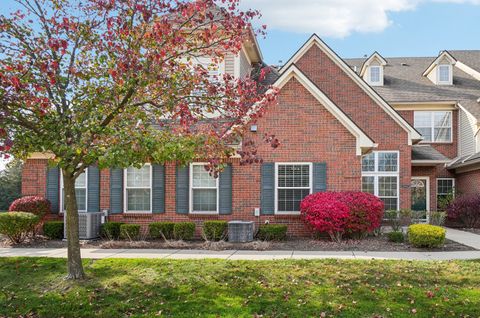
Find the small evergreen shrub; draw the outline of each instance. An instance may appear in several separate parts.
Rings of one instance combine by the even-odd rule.
[[[37,215],[41,219],[46,214],[50,212],[51,208],[51,203],[45,198],[38,196],[27,196],[20,198],[13,201],[9,208],[9,212],[15,211],[19,211],[31,213]]]
[[[388,238],[389,241],[397,243],[401,243],[404,242],[404,236],[403,232],[399,231],[392,231],[387,234]]]
[[[164,238],[167,239],[173,239],[174,237],[174,227],[175,223],[173,222],[155,222],[149,224],[149,234],[151,238],[158,239]]]
[[[203,225],[203,232],[206,239],[212,241],[218,241],[224,238],[227,230],[227,225],[228,227],[227,221],[216,220],[214,221],[205,221]]]
[[[64,237],[64,223],[61,221],[48,221],[43,224],[43,232],[46,237],[52,240],[57,239],[63,239]]]
[[[257,234],[257,238],[261,240],[271,241],[271,240],[275,241],[284,240],[286,237],[287,229],[287,225],[273,224],[267,224],[269,225],[264,225],[260,226]]]
[[[194,236],[195,232],[195,223],[191,222],[179,222],[174,224],[174,238],[178,240],[192,240]]]
[[[0,213],[0,234],[4,235],[9,238],[10,242],[17,244],[23,242],[30,232],[31,233],[40,220],[38,216],[32,213],[24,212],[11,212],[7,213]]]
[[[139,239],[140,235],[140,225],[138,224],[121,224],[120,227],[120,238],[133,241]]]
[[[101,237],[110,240],[116,240],[120,238],[120,227],[125,223],[119,222],[106,222],[101,225],[100,232]]]
[[[410,244],[416,247],[423,247],[432,248],[441,246],[445,242],[445,238],[446,232],[444,228],[437,226],[426,224],[414,224],[408,227],[408,239]]]

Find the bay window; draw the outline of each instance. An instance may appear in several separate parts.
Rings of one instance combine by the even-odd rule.
[[[300,213],[300,202],[308,195],[312,192],[312,163],[277,163],[276,168],[276,213],[281,214],[296,213]]]
[[[373,194],[380,198],[385,203],[385,210],[398,210],[399,206],[399,153],[395,151],[384,151],[382,152],[373,152],[364,156],[362,159],[362,191]]]
[[[151,176],[151,165],[145,165],[141,168],[128,167],[125,171],[125,200],[126,212],[151,212],[151,199],[152,195]]]

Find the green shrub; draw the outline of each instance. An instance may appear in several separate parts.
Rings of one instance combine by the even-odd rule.
[[[287,226],[285,225],[280,225],[271,224],[267,225],[264,225],[260,226],[256,237],[262,240],[284,240],[286,237],[287,230]]]
[[[203,232],[206,239],[212,241],[218,241],[224,238],[227,230],[227,225],[228,227],[227,221],[216,220],[214,221],[205,221],[203,225]]]
[[[120,238],[130,240],[138,240],[140,236],[140,225],[138,224],[121,224],[120,227]]]
[[[416,247],[425,247],[430,248],[437,247],[443,245],[445,240],[445,236],[446,232],[444,228],[437,226],[426,224],[415,224],[408,227],[408,237],[409,243]]]
[[[174,227],[175,223],[173,222],[155,222],[149,224],[149,234],[151,238],[158,239],[162,238],[169,239],[173,239],[174,237]]]
[[[389,241],[397,243],[401,243],[404,242],[404,236],[403,232],[399,231],[392,231],[387,234],[388,238]]]
[[[394,232],[396,232],[400,231],[401,227],[401,223],[400,212],[396,210],[386,210],[384,216],[385,219],[391,227]]]
[[[429,213],[429,222],[431,225],[442,226],[445,222],[447,214],[446,212],[434,211],[433,211]]]
[[[11,212],[7,213],[0,213],[0,234],[2,234],[9,238],[13,243],[20,243],[24,241],[28,234],[34,230],[35,226],[39,222],[40,218],[36,215],[31,213],[23,212]]]
[[[102,237],[109,240],[115,240],[120,238],[120,227],[125,223],[119,222],[107,222],[103,224],[102,224],[100,229],[100,233],[101,237]]]
[[[63,239],[64,235],[64,223],[61,221],[48,221],[43,224],[43,232],[46,237],[50,239]]]
[[[192,240],[194,236],[195,232],[195,223],[191,222],[179,222],[174,224],[174,238],[178,240]]]

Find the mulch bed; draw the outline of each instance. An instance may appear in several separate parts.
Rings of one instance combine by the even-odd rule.
[[[167,242],[159,240],[153,241],[117,241],[99,240],[82,242],[82,248],[102,248],[106,249],[119,248],[165,249],[194,249],[217,250],[230,250],[234,249],[247,250],[290,250],[313,251],[390,251],[396,252],[407,251],[469,251],[475,249],[447,239],[443,247],[432,249],[425,249],[412,247],[407,243],[394,243],[389,241],[385,235],[374,237],[368,237],[362,240],[346,240],[340,243],[336,243],[325,239],[289,239],[285,241],[275,242],[256,241],[248,243],[231,243],[222,241],[218,242],[192,241],[187,242],[181,241],[169,241]],[[28,240],[13,247],[28,248],[62,248],[67,246],[66,241],[56,240],[48,240],[43,237],[39,236],[37,238]],[[11,244],[6,240],[0,238],[0,247],[11,247]]]

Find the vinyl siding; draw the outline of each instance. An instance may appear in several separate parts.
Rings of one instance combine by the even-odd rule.
[[[458,139],[459,137],[458,150],[458,155],[461,156],[469,155],[475,153],[476,149],[475,130],[475,123],[476,121],[474,117],[470,114],[461,109],[459,111],[459,134]]]

